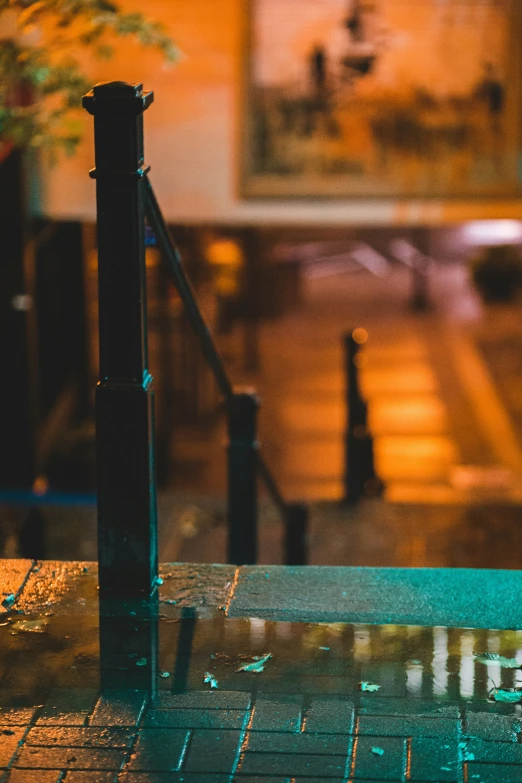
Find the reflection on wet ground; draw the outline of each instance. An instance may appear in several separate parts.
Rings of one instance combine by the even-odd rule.
[[[20,595],[6,596],[0,618],[0,782],[35,780],[77,782],[76,771],[90,772],[95,783],[177,781],[222,783],[260,774],[265,781],[313,780],[434,781],[495,783],[522,779],[522,757],[518,740],[522,724],[522,707],[513,701],[522,687],[522,631],[364,624],[289,622],[226,616],[222,602],[230,586],[230,569],[219,566],[212,576],[202,577],[195,568],[168,566],[159,596],[148,602],[101,599],[98,613],[95,596],[96,570],[92,564],[43,563],[34,567]],[[493,689],[510,699],[510,703],[492,701]],[[179,773],[179,777],[156,777],[156,773]],[[21,574],[13,570],[11,578],[21,583]]]
[[[150,682],[159,691],[210,690],[203,680],[209,672],[222,690],[267,693],[308,693],[357,694],[360,682],[368,681],[379,685],[379,697],[425,699],[436,701],[468,701],[489,710],[488,694],[493,687],[522,688],[522,671],[518,668],[502,668],[495,660],[497,654],[522,664],[522,631],[502,631],[390,625],[278,622],[254,618],[230,618],[214,608],[182,609],[164,602],[150,606],[136,605],[123,615],[102,604],[101,621],[93,611],[8,613],[0,623],[1,707],[44,705],[51,691],[56,688],[93,689],[104,687],[148,689]],[[242,665],[270,653],[262,672],[238,671]],[[480,662],[475,656],[485,653],[491,654],[492,661]]]

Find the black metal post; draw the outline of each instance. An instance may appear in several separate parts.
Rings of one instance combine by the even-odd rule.
[[[346,397],[347,418],[345,437],[344,482],[344,502],[352,504],[356,502],[366,495],[376,495],[382,493],[382,483],[376,475],[374,467],[373,439],[368,429],[367,414],[367,405],[361,396],[358,377],[358,353],[366,338],[364,330],[355,329],[352,333],[343,336],[345,359]]]
[[[36,479],[36,441],[38,421],[38,363],[35,351],[34,274],[33,255],[24,251],[28,243],[27,171],[22,151],[14,150],[4,158],[0,157],[0,234],[2,238],[0,272],[0,353],[5,370],[3,382],[0,387],[0,429],[3,445],[0,451],[0,486],[4,488],[28,489]]]
[[[83,105],[94,118],[96,167],[90,174],[96,181],[98,232],[99,333],[100,375],[96,396],[99,584],[102,591],[150,595],[154,588],[157,575],[157,530],[153,435],[153,403],[152,380],[147,363],[144,216],[144,177],[149,169],[143,166],[143,113],[153,101],[152,92],[143,92],[141,84],[131,85],[121,81],[97,84],[83,99]]]
[[[257,428],[257,413],[259,406],[259,399],[253,390],[235,390],[228,409],[228,427],[229,435],[228,458],[228,561],[236,565],[255,564],[257,560],[257,483],[256,479],[258,455]]]
[[[286,510],[284,548],[284,565],[308,565],[308,530],[309,508],[306,504],[300,503],[287,504]]]
[[[100,681],[102,691],[111,690],[144,690],[151,699],[155,697],[159,680],[158,663],[159,632],[158,625],[159,603],[157,593],[153,597],[133,598],[122,601],[120,596],[104,594],[100,596],[99,609]]]

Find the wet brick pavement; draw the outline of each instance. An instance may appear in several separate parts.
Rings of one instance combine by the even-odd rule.
[[[518,705],[495,704],[487,700],[489,671],[478,670],[473,700],[447,695],[429,698],[421,687],[417,696],[406,696],[405,679],[396,680],[392,664],[400,635],[375,636],[372,657],[359,658],[358,676],[380,682],[387,693],[361,693],[355,684],[351,646],[334,642],[327,663],[318,664],[317,650],[330,650],[318,636],[292,637],[276,650],[271,636],[274,658],[266,675],[254,674],[238,683],[239,691],[227,686],[226,664],[209,655],[207,635],[218,621],[232,623],[233,647],[227,647],[222,636],[218,649],[228,651],[238,645],[238,628],[255,628],[245,613],[236,618],[219,609],[225,599],[228,609],[244,594],[268,605],[274,597],[270,584],[284,569],[241,568],[242,578],[236,578],[234,568],[168,564],[162,567],[164,582],[160,587],[163,629],[177,628],[175,611],[201,617],[192,652],[193,672],[188,687],[154,692],[134,689],[96,688],[81,671],[75,675],[82,686],[54,687],[30,697],[30,678],[52,677],[51,663],[64,669],[63,645],[74,648],[74,633],[82,640],[87,616],[98,610],[96,564],[6,561],[0,572],[0,591],[9,602],[1,620],[3,637],[1,703],[12,705],[0,708],[0,783],[216,783],[238,781],[274,783],[347,783],[351,781],[441,783],[520,783],[522,779],[522,712]],[[454,679],[454,671],[461,671],[461,696],[475,645],[491,650],[490,643],[503,644],[499,632],[479,631],[477,638],[456,629],[453,642],[447,634],[442,677]],[[331,602],[332,588],[321,594],[312,588],[320,575],[328,580],[352,573],[351,569],[312,569],[307,570],[309,585],[299,582],[300,596],[315,595],[315,601]],[[49,633],[16,634],[17,613],[32,619],[37,609],[48,622]],[[421,661],[411,661],[411,652],[434,659],[443,649],[424,650],[421,638],[413,634],[406,661],[421,668]],[[221,668],[222,689],[211,690],[200,681],[204,665]],[[506,688],[520,682],[512,669],[502,674],[495,672]],[[508,631],[512,644],[519,646],[517,632]],[[282,673],[285,677],[285,692],[279,691]],[[137,681],[135,666],[129,683]],[[425,608],[425,621],[430,619],[429,607]],[[367,588],[359,599],[372,595]],[[432,628],[421,629],[429,638]],[[367,638],[359,633],[359,646]]]
[[[424,783],[519,783],[522,778],[521,720],[514,707],[508,708],[513,714],[467,712],[456,704],[439,704],[370,695],[362,698],[284,695],[251,697],[246,693],[217,691],[163,694],[159,702],[146,704],[146,693],[137,691],[105,691],[79,726],[77,710],[58,712],[53,722],[46,707],[0,712],[0,766],[2,783],[24,783],[31,781],[78,783],[165,783],[178,780],[196,783],[227,781],[323,781],[416,781]],[[69,691],[72,701],[85,698],[82,691]],[[208,714],[213,716],[213,728],[205,727]],[[61,694],[51,694],[50,700],[55,702]]]

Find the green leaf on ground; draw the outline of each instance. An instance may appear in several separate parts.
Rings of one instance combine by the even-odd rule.
[[[251,672],[260,672],[264,671],[265,666],[268,660],[272,658],[272,654],[270,653],[261,656],[254,656],[254,660],[248,663],[242,664],[236,669],[236,672],[240,672],[244,671]]]
[[[370,693],[378,691],[381,687],[380,685],[365,681],[363,681],[359,683],[359,689],[363,692],[370,692]]]
[[[218,689],[218,682],[213,675],[209,672],[205,672],[203,680],[204,683],[209,683],[211,689]]]
[[[487,652],[483,653],[475,654],[474,657],[477,662],[487,665],[492,664],[497,664],[502,667],[511,669],[520,668],[520,663],[514,658],[508,658],[496,653]]]
[[[509,703],[517,703],[522,702],[522,690],[508,689],[494,688],[489,691],[488,697],[498,702]]]

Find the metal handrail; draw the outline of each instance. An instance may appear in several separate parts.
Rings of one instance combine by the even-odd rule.
[[[228,376],[221,357],[215,345],[210,331],[200,311],[193,289],[184,269],[180,253],[166,224],[149,179],[145,176],[145,209],[148,221],[159,245],[165,255],[168,266],[170,270],[173,282],[185,306],[189,321],[195,333],[200,338],[203,354],[211,369],[221,392],[227,404],[231,403],[234,396],[233,386]],[[273,501],[283,514],[285,522],[287,521],[287,505],[281,493],[275,480],[261,454],[257,454],[258,473],[262,479]]]
[[[202,316],[190,282],[184,270],[180,253],[173,240],[165,221],[151,185],[150,180],[146,176],[145,189],[145,209],[148,221],[157,241],[164,253],[175,286],[185,306],[189,321],[195,333],[199,337],[204,355],[212,370],[221,392],[227,403],[231,401],[233,394],[233,387],[228,377],[221,357],[214,343],[209,329]]]

